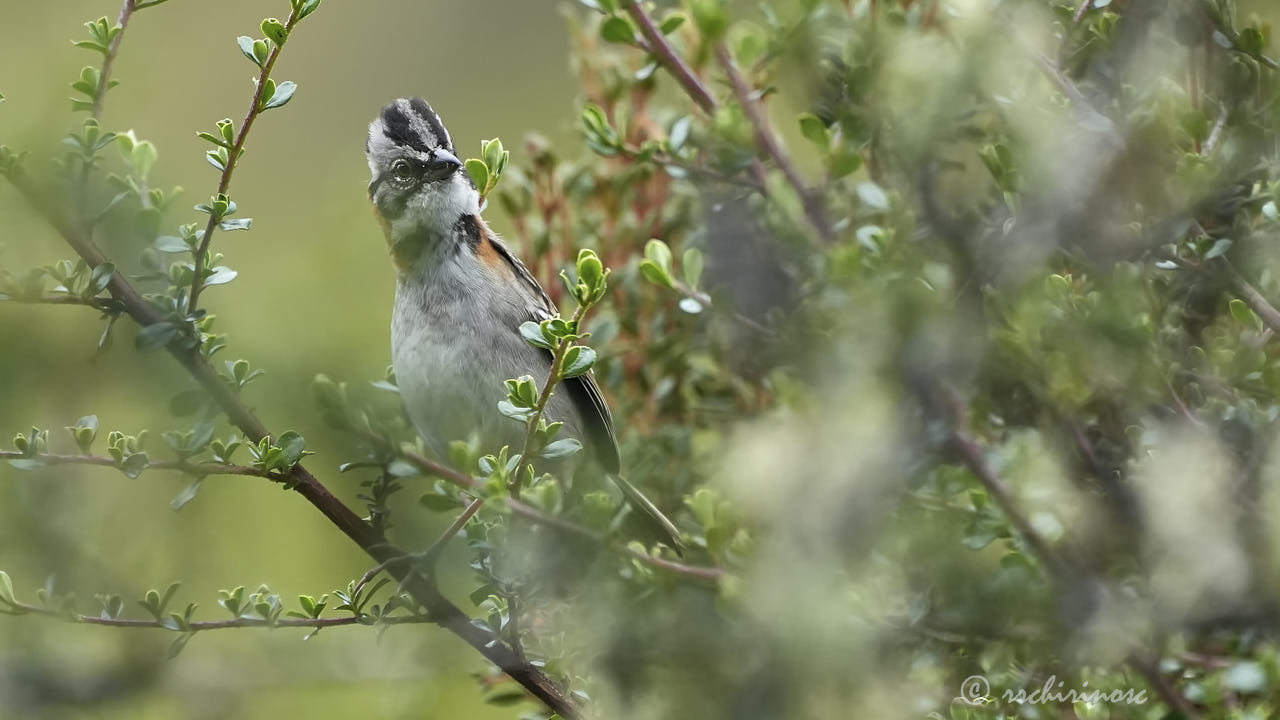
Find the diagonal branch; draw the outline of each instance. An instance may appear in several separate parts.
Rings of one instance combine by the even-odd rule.
[[[781,142],[750,86],[724,43],[718,41],[713,51],[727,77],[736,98],[741,105],[754,129],[758,145],[776,164],[801,200],[806,216],[810,223],[826,242],[832,242],[836,237],[821,194],[808,186]]]
[[[1280,310],[1270,303],[1264,295],[1244,278],[1225,257],[1221,256],[1215,260],[1219,267],[1225,270],[1227,276],[1242,300],[1262,321],[1269,329],[1276,333],[1280,333]]]
[[[172,470],[200,477],[219,475],[236,475],[256,477],[272,480],[276,482],[286,482],[289,478],[281,473],[263,470],[257,468],[227,463],[209,462],[163,461],[149,461],[144,469]],[[53,466],[66,465],[80,465],[121,468],[121,463],[111,457],[88,455],[70,455],[45,453],[30,455],[15,451],[0,451],[0,460],[31,460],[43,465]]]
[[[1007,484],[985,459],[984,448],[970,435],[965,426],[969,408],[948,388],[938,386],[926,389],[925,401],[935,410],[941,410],[947,414],[943,419],[950,428],[946,443],[961,457],[964,464],[977,478],[1028,545],[1032,553],[1045,568],[1050,579],[1061,586],[1079,581],[1078,570],[1057,552],[1035,528],[1016,502]],[[1142,652],[1134,651],[1126,659],[1126,663],[1143,677],[1169,708],[1187,718],[1201,718],[1200,714],[1161,673],[1159,664]]]
[[[626,0],[624,4],[626,10],[637,25],[647,44],[647,49],[668,71],[677,81],[700,109],[709,115],[717,109],[717,103],[695,72],[673,48],[642,6],[640,0]]]

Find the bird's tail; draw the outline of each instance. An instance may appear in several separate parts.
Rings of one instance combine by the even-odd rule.
[[[672,521],[668,518],[638,489],[623,477],[615,472],[608,475],[622,492],[632,507],[641,512],[660,533],[677,553],[683,555],[686,548],[679,531]]]

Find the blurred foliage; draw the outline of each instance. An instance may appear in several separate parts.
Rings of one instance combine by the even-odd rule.
[[[602,717],[1271,718],[1280,704],[1275,513],[1280,479],[1270,453],[1280,409],[1278,258],[1269,241],[1280,229],[1279,80],[1268,3],[1225,0],[792,0],[767,4],[585,0],[566,13],[578,92],[573,114],[583,146],[530,134],[518,145],[487,138],[465,167],[556,303],[579,310],[520,332],[558,358],[551,378],[512,378],[493,401],[529,431],[524,448],[484,448],[459,437],[446,458],[430,458],[401,415],[394,376],[358,383],[386,358],[368,351],[361,315],[326,311],[378,284],[351,271],[306,281],[346,239],[309,216],[297,235],[275,229],[273,261],[249,253],[240,236],[260,237],[275,188],[230,184],[242,154],[304,195],[314,173],[248,127],[279,125],[326,153],[300,102],[324,83],[281,81],[304,37],[285,44],[315,0],[279,1],[292,13],[237,41],[258,80],[246,118],[199,123],[213,179],[161,182],[163,141],[101,121],[119,29],[109,20],[91,22],[78,42],[96,61],[72,78],[74,127],[59,153],[0,147],[0,171],[35,209],[6,216],[0,283],[0,388],[19,401],[0,410],[15,436],[0,490],[0,612],[154,628],[125,631],[4,617],[0,712],[74,714],[79,704],[125,715],[262,714],[311,702],[289,683],[361,683],[347,698],[365,716],[549,714],[518,685],[474,654],[448,657],[475,673],[479,692],[424,651],[418,624],[433,621],[410,586],[387,581],[302,503],[261,496],[268,482],[295,488],[304,456],[374,530],[422,552],[396,561],[442,585],[484,633]],[[558,476],[554,461],[579,449],[540,416],[550,387],[592,366],[615,411],[626,477],[676,521],[687,550],[645,535],[618,494]],[[190,700],[232,682],[220,666],[253,663],[255,626],[318,628],[360,624],[270,649],[279,664],[313,658],[303,672],[271,671],[245,709],[197,710]],[[70,240],[88,232],[111,262],[55,258],[19,264],[41,219]],[[468,125],[493,138],[488,118],[523,116],[511,94],[474,90]],[[285,352],[328,337],[358,362],[325,368]],[[122,333],[141,351],[166,348],[190,368],[211,360],[213,387],[184,381],[181,367],[111,340]],[[251,405],[284,433],[250,438],[233,409]],[[183,522],[153,500],[162,476],[183,477],[169,495]],[[142,330],[121,285],[126,279],[147,292]],[[95,386],[92,408],[58,394],[63,386]],[[292,592],[235,585],[249,570]],[[10,98],[0,116],[38,116]],[[160,563],[152,556],[171,540],[185,549]],[[131,20],[162,25],[168,4]],[[309,68],[342,66],[332,54],[310,56]],[[80,468],[86,479],[59,490],[60,475]],[[293,398],[310,382],[318,413]],[[299,31],[320,30],[332,2]],[[226,474],[256,478],[218,491]],[[112,535],[143,535],[118,552]],[[164,678],[186,665],[185,689]],[[514,23],[519,9],[484,9]],[[306,574],[277,559],[306,558]],[[66,650],[92,636],[93,653]]]

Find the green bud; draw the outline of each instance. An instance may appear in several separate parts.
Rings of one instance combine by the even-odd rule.
[[[603,265],[596,253],[589,249],[583,249],[579,253],[577,260],[577,270],[580,279],[593,294],[597,288],[605,284],[605,275]]]
[[[234,141],[234,125],[232,120],[228,118],[217,122],[217,126],[224,141],[228,144],[232,144]]]
[[[269,56],[269,48],[266,41],[260,39],[254,41],[251,49],[253,58],[260,67],[265,64]]]

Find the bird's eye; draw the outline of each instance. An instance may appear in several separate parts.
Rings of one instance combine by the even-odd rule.
[[[417,170],[411,162],[405,159],[397,159],[390,167],[389,172],[392,180],[396,185],[406,186],[412,183],[417,177]]]

